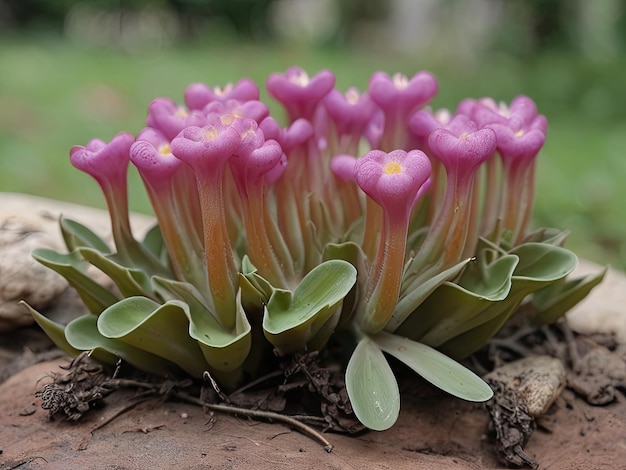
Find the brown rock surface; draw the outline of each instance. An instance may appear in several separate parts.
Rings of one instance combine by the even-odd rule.
[[[106,422],[135,399],[128,393],[115,393],[106,399],[106,406],[89,414],[81,422],[50,421],[34,396],[36,387],[42,388],[48,374],[59,370],[57,361],[38,364],[15,375],[0,386],[0,469],[19,468],[81,469],[198,468],[276,470],[282,468],[315,469],[467,469],[498,468],[492,444],[485,438],[489,418],[482,405],[471,404],[440,395],[421,396],[406,392],[399,421],[390,431],[371,432],[355,437],[330,434],[326,436],[335,447],[330,455],[316,442],[280,424],[260,423],[222,414],[209,416],[196,406],[175,402],[144,401]],[[608,406],[592,407],[567,391],[555,403],[544,420],[541,428],[532,435],[526,450],[544,469],[622,468],[626,459],[626,401],[622,399]]]

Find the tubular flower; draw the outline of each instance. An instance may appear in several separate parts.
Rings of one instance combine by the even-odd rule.
[[[335,83],[335,76],[329,70],[323,70],[311,78],[305,71],[297,67],[291,67],[283,74],[274,73],[269,76],[266,85],[269,94],[284,106],[291,122],[299,118],[303,118],[311,120],[318,105],[322,100],[332,89]]]
[[[243,78],[234,85],[230,83],[222,88],[218,87],[211,88],[202,83],[194,83],[189,85],[184,92],[184,97],[186,105],[192,110],[203,110],[209,103],[216,102],[222,102],[232,100],[243,102],[259,100],[259,88],[252,80]]]
[[[135,139],[133,135],[123,132],[116,135],[110,142],[106,143],[99,139],[93,139],[85,146],[73,146],[70,151],[70,160],[73,166],[91,175],[99,184],[105,197],[111,221],[113,237],[119,256],[130,261],[135,241],[133,237],[128,214],[128,204],[127,173],[129,161],[129,149]]]
[[[367,93],[360,94],[357,88],[351,87],[343,94],[336,90],[332,90],[327,96],[324,102],[325,109],[334,126],[337,137],[336,150],[331,153],[358,153],[358,145],[378,108]]]
[[[546,117],[538,114],[535,103],[528,97],[521,95],[512,100],[508,108],[502,107],[505,119],[495,120],[487,125],[495,132],[497,140],[497,148],[501,158],[504,174],[504,180],[501,188],[499,218],[501,222],[501,230],[510,230],[514,243],[520,243],[526,234],[534,203],[535,158],[545,143],[547,127]],[[495,239],[499,238],[500,233],[495,233]]]
[[[169,141],[159,132],[147,127],[138,136],[130,148],[130,160],[138,170],[144,183],[170,256],[169,260],[175,273],[179,278],[208,288],[204,264],[196,261],[203,258],[204,247],[197,228],[199,214],[199,203],[196,192],[188,188],[193,175],[188,167],[171,153]]]
[[[195,172],[202,215],[206,264],[211,295],[220,321],[224,327],[233,328],[235,324],[236,295],[238,287],[237,270],[234,259],[231,242],[227,232],[224,198],[224,176],[226,163],[240,145],[241,137],[233,127],[219,123],[202,127],[186,127],[171,143],[171,150],[175,156],[192,167]]]
[[[383,150],[389,150],[393,148],[402,148],[406,146],[408,135],[407,123],[411,115],[431,100],[437,92],[438,86],[435,77],[427,72],[419,72],[410,79],[401,73],[394,74],[391,78],[388,74],[381,72],[375,72],[369,82],[368,90],[372,100],[382,109],[384,116],[384,127],[380,145]]]
[[[206,124],[206,120],[203,114],[197,111],[190,111],[183,107],[166,98],[158,98],[153,100],[149,107],[146,122],[148,126],[158,130],[168,139],[172,139],[182,130],[190,126],[202,126]]]
[[[260,101],[254,100],[242,101],[231,99],[223,101],[215,101],[211,102],[204,107],[202,111],[207,116],[213,115],[222,116],[220,115],[231,114],[240,117],[253,119],[258,123],[264,120],[269,114],[269,110],[267,106]]]
[[[459,115],[452,119],[446,128],[439,128],[431,132],[428,141],[428,146],[433,155],[442,163],[446,173],[446,189],[443,202],[417,254],[411,263],[423,274],[410,283],[406,288],[423,281],[423,277],[428,277],[434,272],[445,270],[460,261],[468,246],[473,247],[477,240],[478,234],[474,221],[477,215],[478,193],[474,187],[476,173],[480,166],[492,156],[496,146],[495,133],[490,129],[477,129],[476,124],[465,115]]]
[[[355,180],[361,189],[382,208],[383,215],[381,233],[378,250],[368,276],[367,291],[361,311],[363,330],[369,333],[376,333],[384,328],[393,312],[398,299],[402,277],[410,213],[420,191],[429,178],[431,168],[429,159],[423,152],[416,150],[408,152],[399,149],[389,153],[374,149],[357,161],[354,170]]]

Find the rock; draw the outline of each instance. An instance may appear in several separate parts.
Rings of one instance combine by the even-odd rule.
[[[612,402],[618,397],[617,389],[626,389],[626,345],[623,344],[613,351],[601,345],[597,345],[589,350],[581,357],[574,361],[574,370],[568,374],[568,386],[583,397],[589,403],[595,405],[604,405]]]
[[[65,251],[63,240],[59,227],[59,219],[61,215],[78,221],[109,241],[111,231],[108,213],[103,210],[27,195],[8,193],[0,193],[0,331],[7,331],[33,323],[32,317],[24,306],[19,304],[19,300],[24,300],[37,310],[45,309],[54,303],[68,288],[67,282],[59,275],[35,261],[30,253],[37,248],[47,248],[61,251]],[[154,222],[152,217],[136,214],[132,214],[131,221],[138,237],[142,237]]]
[[[68,284],[64,278],[35,261],[30,253],[37,248],[61,249],[56,240],[50,234],[46,233],[36,219],[26,214],[16,214],[0,219],[0,331],[7,331],[17,327],[31,324],[33,320],[30,314],[24,306],[19,304],[19,300],[24,300],[36,309],[44,308],[68,288]]]
[[[503,384],[506,389],[512,390],[526,407],[531,416],[536,417],[543,415],[560,394],[566,384],[566,371],[560,360],[550,356],[542,355],[540,356],[531,356],[500,366],[485,376],[485,380],[489,382],[495,381]]]
[[[576,332],[587,335],[598,333],[615,335],[617,342],[626,343],[626,274],[611,268],[609,268],[604,280],[584,299],[566,314],[570,327]],[[579,277],[602,271],[603,267],[589,261],[581,260],[573,275]]]

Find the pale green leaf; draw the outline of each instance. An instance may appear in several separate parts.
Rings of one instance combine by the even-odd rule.
[[[159,292],[170,293],[183,301],[188,309],[188,314],[190,318],[189,335],[197,341],[206,361],[215,370],[225,372],[236,371],[244,362],[247,358],[251,347],[251,326],[241,304],[240,293],[238,293],[237,298],[235,326],[232,330],[224,328],[219,322],[211,307],[196,288],[189,283],[154,277],[155,284],[160,288]]]
[[[431,277],[410,290],[401,294],[401,296],[392,316],[384,329],[388,331],[395,331],[419,306],[438,286],[445,282],[458,276],[459,274],[472,259],[466,259],[452,267],[441,272]]]
[[[61,217],[59,222],[62,235],[66,245],[69,251],[73,251],[78,248],[85,247],[89,247],[101,252],[104,254],[111,254],[112,250],[108,244],[87,227],[74,220]]]
[[[115,261],[113,257],[109,257],[91,248],[79,248],[80,254],[90,263],[108,275],[118,288],[123,297],[141,296],[154,297],[154,291],[149,277],[144,271],[134,268],[129,268],[122,265]]]
[[[118,301],[118,297],[107,289],[96,282],[86,274],[86,270],[89,264],[76,251],[68,254],[63,254],[47,249],[37,249],[33,251],[32,256],[39,262],[45,266],[53,270],[65,278],[71,286],[75,288],[81,299],[90,312],[98,314],[111,305]]]
[[[90,351],[90,356],[99,361],[113,366],[120,359],[141,370],[160,376],[170,375],[175,370],[172,364],[160,357],[115,339],[107,338],[100,333],[97,326],[98,317],[94,315],[84,315],[73,320],[66,326],[65,333],[67,341],[73,348],[83,351]]]
[[[76,357],[81,351],[71,346],[68,342],[65,336],[65,326],[49,319],[34,309],[24,301],[19,302],[26,307],[29,311],[38,325],[42,328],[55,345],[72,357]]]
[[[106,309],[99,317],[97,323],[99,332],[107,338],[116,339],[122,342],[164,358],[174,363],[194,377],[200,378],[207,367],[206,362],[197,342],[189,336],[190,321],[186,311],[186,305],[180,301],[173,300],[161,305],[146,297],[131,297],[123,300]]]
[[[395,423],[398,417],[400,408],[400,398],[398,385],[393,373],[384,355],[373,341],[365,336],[357,345],[347,365],[345,380],[346,388],[354,413],[361,423],[370,429],[380,431],[388,429]]]
[[[513,274],[511,291],[508,298],[492,307],[480,318],[488,320],[436,347],[453,358],[461,358],[466,357],[481,347],[500,330],[526,296],[553,283],[560,281],[573,271],[577,264],[577,257],[570,251],[561,247],[544,243],[528,243],[515,247],[510,253],[519,256],[519,262]]]
[[[341,260],[329,260],[317,266],[306,275],[294,292],[275,289],[266,307],[263,322],[263,326],[266,338],[272,343],[281,354],[287,354],[303,348],[333,316],[337,311],[337,307],[352,288],[356,281],[356,269],[348,262]]]
[[[570,280],[564,280],[541,289],[532,295],[532,303],[536,311],[531,319],[532,323],[537,325],[553,323],[588,295],[592,289],[598,285],[604,278],[608,269],[606,268],[598,274]]]
[[[157,259],[163,261],[165,248],[164,242],[160,228],[159,224],[156,224],[147,231],[141,244],[146,248],[148,252],[152,253]]]
[[[512,275],[519,259],[514,255],[507,255],[488,265],[481,259],[471,262],[458,283],[462,285],[446,282],[439,286],[395,332],[398,334],[437,348],[446,341],[496,317],[516,306],[509,307],[510,297],[506,302],[502,302],[510,293],[512,282]]]
[[[385,352],[395,357],[412,369],[425,379],[437,387],[457,397],[470,401],[480,402],[488,400],[493,396],[492,390],[480,377],[459,363],[433,348],[406,338],[382,331],[373,336],[372,340]]]

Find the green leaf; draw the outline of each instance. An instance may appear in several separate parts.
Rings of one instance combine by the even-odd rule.
[[[365,262],[365,256],[360,246],[353,242],[346,242],[339,244],[334,244],[330,243],[325,246],[323,254],[323,261],[334,259],[338,259],[346,261],[353,265],[357,270],[357,281],[351,290],[343,299],[341,315],[337,328],[342,329],[349,328],[351,319],[357,306],[359,295],[365,288],[364,284],[367,278],[367,268]]]
[[[571,232],[568,230],[563,231],[555,228],[541,228],[534,231],[527,235],[524,239],[524,243],[528,243],[533,242],[550,244],[553,245],[562,246],[566,239],[570,234]]]
[[[28,309],[36,322],[44,331],[53,342],[58,347],[69,355],[75,357],[79,355],[81,351],[71,346],[67,341],[65,334],[65,326],[49,319],[34,309],[24,301],[19,302]]]
[[[115,339],[106,338],[98,330],[98,317],[91,315],[84,315],[73,320],[66,326],[65,333],[67,341],[73,348],[83,351],[90,351],[90,356],[99,361],[111,365],[115,365],[119,358],[139,369],[160,376],[170,375],[174,369],[172,364],[158,356]]]
[[[519,262],[519,257],[515,255],[507,255],[499,258],[491,264],[487,264],[485,258],[481,259],[475,260],[469,264],[462,276],[458,281],[458,285],[465,290],[470,292],[479,297],[493,302],[504,300],[509,295],[512,284],[512,276]]]
[[[396,330],[419,306],[430,294],[436,290],[438,286],[447,281],[456,277],[465,267],[471,260],[471,258],[462,261],[456,265],[437,274],[419,285],[408,292],[401,293],[401,296],[392,316],[384,329],[392,332]]]
[[[595,275],[591,275],[571,280],[564,280],[540,289],[532,295],[532,303],[535,308],[536,312],[531,319],[531,322],[536,325],[548,324],[553,323],[588,295],[592,289],[598,285],[604,278],[609,268],[605,268],[603,271]]]
[[[158,259],[163,261],[165,248],[161,230],[160,229],[160,225],[156,224],[147,231],[141,244],[151,253]]]
[[[105,254],[112,254],[112,250],[108,244],[97,235],[85,226],[74,220],[61,217],[59,222],[62,235],[66,245],[69,251],[73,251],[78,248],[87,247],[92,248]]]
[[[519,259],[514,255],[506,255],[488,266],[483,259],[474,261],[469,264],[458,284],[447,282],[439,286],[395,332],[398,334],[437,348],[446,341],[490,320],[507,308],[507,304],[500,302],[509,295],[512,283],[512,275]]]
[[[373,336],[372,340],[385,352],[392,355],[412,369],[429,382],[441,389],[459,398],[470,401],[480,402],[488,400],[493,396],[492,390],[481,378],[465,367],[442,353],[430,347],[403,337],[395,335],[382,331]]]
[[[265,309],[263,324],[265,336],[281,354],[287,354],[303,348],[335,314],[340,303],[352,288],[356,281],[356,269],[348,262],[341,260],[329,260],[317,266],[306,275],[294,292],[275,289]],[[332,320],[337,321],[338,317]]]
[[[245,362],[251,347],[251,327],[241,304],[241,296],[239,292],[237,298],[235,329],[231,330],[225,329],[219,322],[216,316],[196,288],[188,283],[155,277],[154,280],[156,285],[179,298],[188,306],[190,319],[189,334],[193,339],[197,341],[206,361],[215,371],[230,372],[236,371]]]
[[[511,292],[505,300],[494,304],[482,318],[488,320],[443,344],[437,346],[439,350],[454,358],[462,358],[467,356],[483,346],[489,339],[495,335],[515,311],[524,298],[531,293],[561,280],[574,270],[577,264],[577,258],[572,252],[558,246],[542,243],[527,243],[514,248],[510,253],[519,256],[519,262],[513,274]]]
[[[119,302],[105,310],[98,318],[98,329],[102,335],[108,338],[117,339],[125,343],[164,358],[176,364],[193,377],[200,378],[207,367],[206,362],[197,342],[189,336],[189,326],[188,307],[181,301],[172,300],[161,305],[145,297],[130,297]]]
[[[90,248],[79,248],[79,251],[83,258],[109,276],[116,285],[121,293],[123,297],[141,296],[154,297],[154,290],[149,277],[144,271],[134,268],[128,268],[116,262],[110,257]]]
[[[531,282],[544,283],[549,283],[563,278],[574,270],[578,261],[576,255],[572,252],[561,247],[545,243],[527,243],[516,247],[509,252],[518,256],[520,261],[513,275],[519,279],[525,279]]]
[[[37,249],[33,251],[32,255],[36,260],[64,277],[77,292],[85,305],[91,313],[98,314],[111,305],[115,303],[119,300],[117,296],[90,278],[86,273],[88,263],[84,261],[77,251],[67,254],[63,254],[47,249]]]
[[[242,301],[244,305],[254,305],[256,306],[267,303],[273,292],[274,288],[266,279],[259,275],[256,267],[252,263],[247,255],[244,255],[242,259],[240,277],[240,287],[242,291]]]
[[[357,345],[348,363],[345,378],[346,388],[354,413],[361,423],[370,429],[380,431],[388,429],[395,423],[398,417],[400,408],[400,398],[398,385],[393,373],[384,355],[373,341],[368,337],[364,337]]]
[[[519,246],[490,264],[486,262],[488,250],[480,250],[484,257],[469,265],[457,284],[444,282],[396,329],[395,333],[436,348],[455,359],[464,358],[482,346],[504,325],[527,295],[563,278],[573,270],[577,261],[574,254],[560,247],[543,243],[528,243]]]

